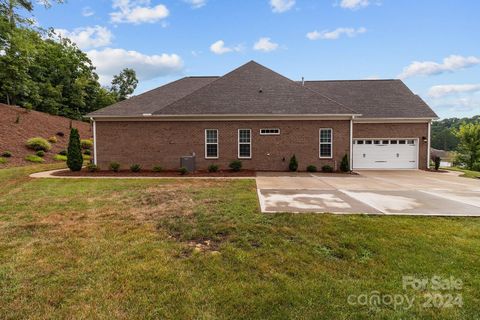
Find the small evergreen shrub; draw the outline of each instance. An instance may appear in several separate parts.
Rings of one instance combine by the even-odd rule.
[[[208,167],[208,171],[211,172],[217,172],[219,168],[219,166],[215,164],[210,164]]]
[[[35,153],[37,156],[44,158],[43,157],[45,156],[45,152],[42,150],[40,150]]]
[[[78,131],[76,128],[72,128],[70,133],[69,142],[67,150],[67,164],[68,168],[72,171],[80,171],[82,167],[83,163],[83,157],[81,151],[80,139]]]
[[[110,170],[116,172],[118,172],[120,169],[120,164],[117,162],[111,162],[109,166]]]
[[[0,164],[4,164],[7,163],[7,159],[2,157],[0,159]]]
[[[91,150],[89,149],[85,149],[84,151],[84,155],[91,155]]]
[[[184,175],[188,173],[188,169],[185,167],[181,167],[180,169],[179,167],[179,171],[181,175]]]
[[[20,115],[17,115],[15,122],[15,124],[18,124],[20,121]]]
[[[62,132],[60,131],[55,134],[60,137],[64,137],[65,134]]]
[[[62,155],[59,154],[55,155],[53,159],[57,161],[67,161],[67,157],[66,155]]]
[[[61,151],[57,153],[60,155],[66,156],[67,154],[67,150],[61,150]]]
[[[340,166],[340,170],[343,172],[349,172],[350,170],[350,166],[347,154],[345,154],[342,159]]]
[[[89,155],[83,155],[83,159],[86,160],[90,160],[91,158],[91,156]]]
[[[152,170],[154,172],[160,172],[164,169],[159,165],[157,165],[153,167]]]
[[[87,170],[90,172],[94,172],[98,171],[98,166],[92,163],[87,165]]]
[[[130,170],[133,172],[140,172],[141,168],[142,167],[138,164],[133,164],[130,166]]]
[[[293,155],[290,160],[289,165],[289,170],[295,172],[293,171],[297,171],[298,167],[298,162],[295,155]]]
[[[56,136],[52,136],[48,138],[48,141],[51,143],[57,143],[58,140],[57,140]]]
[[[12,153],[9,151],[4,151],[1,155],[1,157],[5,158],[9,158],[12,157]]]
[[[41,150],[45,151],[45,152],[50,150],[51,149],[51,145],[46,139],[39,137],[35,137],[30,139],[29,139],[26,144],[28,148],[36,151]]]
[[[90,139],[82,139],[81,141],[81,145],[82,149],[91,149],[93,146],[93,141]]]
[[[436,156],[433,158],[434,162],[434,167],[436,171],[438,171],[440,166],[441,160],[442,159],[438,156]]]
[[[242,166],[242,162],[239,160],[234,160],[230,162],[229,167],[231,170],[237,172],[241,170]]]
[[[306,169],[308,173],[309,172],[317,172],[317,167],[314,165],[308,165]]]
[[[25,157],[25,160],[31,162],[37,163],[41,163],[44,162],[44,159],[36,155],[29,155]]]
[[[333,167],[329,165],[326,165],[322,166],[322,172],[333,172]]]

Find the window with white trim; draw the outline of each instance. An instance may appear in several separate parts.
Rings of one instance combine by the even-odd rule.
[[[279,135],[280,133],[280,129],[278,128],[263,128],[265,129],[260,129],[260,135]]]
[[[205,158],[208,159],[217,159],[218,157],[218,130],[216,129],[206,129],[205,132]]]
[[[249,129],[239,129],[238,132],[238,158],[249,159],[251,158],[251,130]]]
[[[333,133],[333,130],[330,128],[321,128],[319,132],[319,157],[322,158],[332,158]]]

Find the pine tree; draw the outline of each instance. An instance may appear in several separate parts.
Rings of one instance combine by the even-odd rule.
[[[289,170],[291,171],[297,171],[298,167],[298,162],[295,155],[294,154],[290,160],[289,166]]]
[[[79,134],[77,128],[72,128],[71,130],[68,147],[67,152],[67,164],[68,168],[72,171],[80,171],[82,167],[83,163],[83,157],[81,151],[81,147]]]
[[[350,167],[348,157],[346,153],[342,159],[340,166],[340,170],[343,172],[348,172],[350,171]]]

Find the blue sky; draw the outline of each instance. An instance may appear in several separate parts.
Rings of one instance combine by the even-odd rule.
[[[187,75],[221,75],[250,60],[254,60],[294,80],[304,77],[308,80],[339,79],[402,78],[408,86],[430,104],[440,117],[471,116],[480,113],[480,1],[419,0],[70,0],[66,4],[55,5],[49,9],[38,7],[35,11],[35,18],[41,27],[53,27],[61,34],[74,40],[92,58],[103,84],[108,84],[112,76],[127,66],[135,69],[140,80],[136,94]]]

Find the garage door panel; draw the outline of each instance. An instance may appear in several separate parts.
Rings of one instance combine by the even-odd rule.
[[[375,141],[379,141],[378,139],[373,140],[355,139],[353,147],[353,169],[413,169],[417,168],[418,158],[418,140],[412,139],[394,139],[394,143],[391,143],[392,139],[381,139],[379,144],[374,144]],[[371,140],[371,144],[366,143]]]

